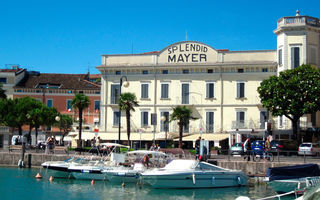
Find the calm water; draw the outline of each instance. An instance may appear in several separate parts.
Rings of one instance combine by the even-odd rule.
[[[120,184],[112,185],[110,182],[98,181],[92,186],[90,181],[86,181],[69,179],[56,179],[52,182],[48,182],[48,177],[38,180],[34,178],[41,169],[0,168],[0,199],[4,200],[8,199],[13,200],[17,199],[32,200],[44,199],[48,200],[71,199],[83,200],[88,199],[92,200],[113,199],[119,199],[124,200],[128,199],[157,200],[178,200],[201,199],[216,199],[231,200],[236,198],[239,196],[248,196],[251,198],[260,198],[273,195],[273,191],[265,185],[257,185],[250,187],[245,187],[210,189],[181,189],[177,190],[171,189],[153,189],[148,186],[144,186],[140,187],[135,184],[127,184],[123,189]],[[43,176],[46,172],[42,170],[41,173]],[[294,199],[293,197],[287,199]]]

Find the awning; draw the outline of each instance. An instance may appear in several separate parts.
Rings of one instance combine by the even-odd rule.
[[[212,141],[219,141],[223,140],[227,138],[229,138],[229,134],[222,133],[224,134],[218,133],[214,133],[210,134],[201,134],[201,135],[199,134],[189,135],[182,138],[183,141],[196,141],[199,137],[200,135],[202,139]],[[174,139],[174,141],[179,141],[179,138],[175,138],[177,139]]]

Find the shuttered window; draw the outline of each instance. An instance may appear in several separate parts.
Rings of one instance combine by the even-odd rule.
[[[182,84],[182,104],[189,104],[189,84]]]
[[[161,84],[161,98],[169,98],[169,94],[168,96],[169,92],[169,84]]]
[[[214,98],[214,83],[207,83],[206,86],[206,98]]]
[[[148,93],[149,84],[141,84],[141,98],[149,98]]]

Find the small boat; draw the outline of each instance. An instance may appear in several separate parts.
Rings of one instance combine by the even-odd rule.
[[[42,167],[46,169],[46,173],[48,176],[52,176],[56,178],[68,178],[72,177],[70,172],[67,168],[71,165],[79,165],[83,162],[85,161],[83,160],[85,159],[72,157],[64,161],[48,161],[41,164]]]
[[[156,169],[143,172],[140,175],[142,182],[150,185],[155,188],[203,188],[222,187],[243,186],[247,184],[248,178],[244,172],[236,170],[232,170],[219,167],[215,165],[205,162],[200,162],[196,160],[173,160],[163,168]]]
[[[103,158],[99,158],[99,160],[91,161],[85,164],[81,165],[71,165],[68,167],[68,171],[71,172],[73,177],[77,179],[102,180],[106,180],[105,174],[102,173],[103,170],[110,170],[117,166],[121,163],[125,162],[125,153],[121,153],[120,149],[125,148],[129,149],[131,147],[115,143],[102,143],[101,146],[112,149],[112,150],[108,155],[108,156]]]
[[[319,166],[316,164],[302,164],[304,165],[299,165],[280,167],[269,168],[266,175],[264,179],[265,182],[272,187],[275,192],[279,193],[285,193],[296,190],[304,189],[320,181],[320,173]]]
[[[138,150],[129,152],[128,153],[126,160],[128,161],[121,166],[112,168],[113,169],[107,169],[103,171],[103,174],[105,174],[107,180],[111,181],[112,182],[137,182],[138,180],[138,173],[144,172],[145,170],[164,166],[166,161],[166,154],[162,152],[156,151],[140,150]],[[147,156],[149,160],[149,162],[147,166],[143,161],[145,156]]]

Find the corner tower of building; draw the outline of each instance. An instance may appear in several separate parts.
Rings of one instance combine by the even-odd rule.
[[[303,64],[311,64],[315,66],[320,67],[320,21],[318,18],[307,16],[301,16],[297,9],[296,16],[283,17],[277,21],[277,29],[273,31],[277,36],[277,45],[278,67],[278,72],[288,69],[292,69],[297,67]]]

